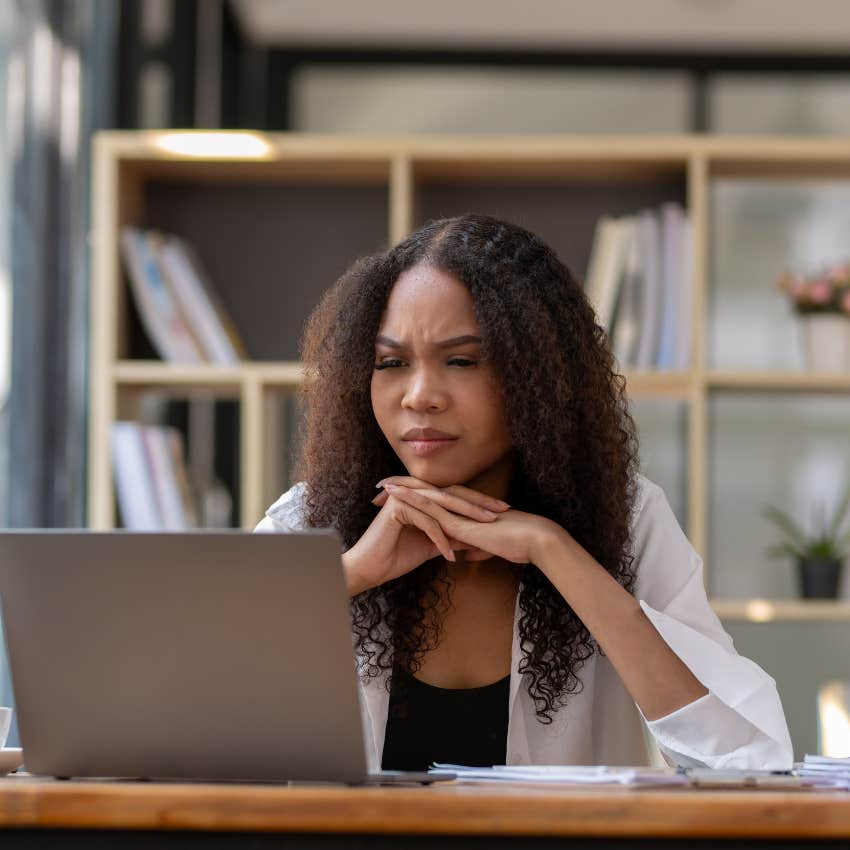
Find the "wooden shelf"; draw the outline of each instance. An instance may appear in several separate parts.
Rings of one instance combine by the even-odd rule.
[[[693,389],[693,375],[689,372],[670,372],[652,371],[634,372],[626,371],[624,375],[626,379],[626,387],[628,395],[633,398],[642,397],[662,397],[677,400],[688,401]]]
[[[599,152],[588,149],[573,151],[567,159],[561,154],[529,151],[506,160],[504,153],[498,150],[482,152],[478,155],[431,158],[413,156],[412,163],[415,179],[424,183],[447,183],[454,184],[497,183],[501,185],[521,182],[550,184],[554,182],[575,183],[603,182],[632,183],[667,181],[677,178],[684,178],[687,166],[687,156],[667,156],[642,157],[609,155],[600,156]]]
[[[333,160],[320,158],[297,160],[289,158],[269,161],[247,161],[231,162],[225,170],[219,162],[183,158],[171,160],[141,161],[124,165],[128,177],[195,183],[199,182],[260,184],[281,183],[296,185],[314,184],[349,185],[377,185],[388,184],[390,172],[390,159]]]
[[[765,371],[725,371],[709,371],[705,378],[708,388],[713,390],[761,392],[850,392],[850,373],[777,372]]]
[[[89,525],[109,529],[116,522],[109,445],[109,427],[146,389],[181,396],[207,393],[240,401],[240,525],[251,528],[267,503],[269,458],[281,453],[286,435],[267,426],[275,392],[290,392],[304,380],[301,364],[285,359],[296,356],[296,335],[318,295],[355,257],[397,242],[432,214],[449,215],[480,206],[540,232],[573,270],[585,267],[595,218],[676,200],[686,206],[693,226],[692,331],[691,369],[683,372],[624,372],[630,398],[658,398],[688,405],[684,425],[687,478],[685,531],[709,569],[708,532],[708,460],[712,424],[709,405],[716,393],[847,393],[850,375],[710,369],[707,360],[711,180],[850,179],[850,148],[846,140],[803,137],[728,137],[674,134],[651,136],[411,136],[377,137],[258,132],[262,156],[177,155],[161,148],[163,133],[152,131],[105,131],[95,136],[93,161]],[[240,329],[246,305],[260,305],[245,335],[254,359],[232,367],[184,366],[133,360],[127,295],[118,250],[120,227],[129,224],[175,230],[191,241],[207,239],[208,258],[230,288],[228,307]],[[839,604],[786,601],[771,602],[775,619],[844,619],[847,613]],[[727,618],[748,618],[754,601],[719,600],[715,603]],[[260,247],[241,256],[229,248],[239,240]],[[257,223],[264,233],[254,241]]]
[[[303,379],[303,370],[299,362],[265,362],[247,361],[236,366],[202,365],[179,365],[156,361],[119,361],[113,368],[113,380],[121,387],[146,388],[165,388],[226,390],[237,389],[246,381],[255,381],[266,386],[286,388],[299,386]]]
[[[755,622],[794,621],[843,621],[850,620],[850,602],[841,600],[769,599],[711,599],[711,605],[719,617],[726,620],[743,620]]]

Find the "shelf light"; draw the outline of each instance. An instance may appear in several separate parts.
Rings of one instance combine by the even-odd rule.
[[[755,622],[768,622],[774,620],[776,616],[776,612],[774,604],[764,599],[753,599],[746,603],[745,610],[745,615],[748,620]]]
[[[266,159],[272,155],[272,147],[261,134],[251,132],[187,131],[157,133],[153,140],[154,146],[167,153],[196,158]]]

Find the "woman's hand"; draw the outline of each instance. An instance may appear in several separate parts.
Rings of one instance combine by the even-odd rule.
[[[431,558],[442,555],[449,561],[455,561],[454,550],[468,550],[474,548],[448,535],[435,518],[415,505],[386,492],[372,500],[382,508],[362,537],[342,557],[349,592],[352,596],[406,574]],[[463,499],[446,492],[447,503],[471,524],[490,525],[509,508],[505,503],[474,491],[468,491],[472,496]],[[480,552],[481,557],[488,557],[487,552]]]
[[[503,510],[492,522],[479,522],[471,519],[464,507],[483,497],[477,491],[458,485],[446,488],[439,488],[416,478],[398,476],[389,478],[382,482],[385,492],[375,499],[376,504],[392,499],[420,512],[436,522],[443,533],[458,544],[455,548],[467,550],[466,560],[481,560],[495,556],[516,563],[534,563],[540,561],[540,554],[554,537],[567,534],[557,523],[544,517],[512,509]]]

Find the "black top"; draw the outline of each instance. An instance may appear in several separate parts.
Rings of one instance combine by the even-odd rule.
[[[381,768],[389,770],[427,770],[432,762],[439,762],[478,766],[505,765],[508,719],[510,675],[486,686],[464,689],[448,689],[426,684],[400,668],[394,667]]]

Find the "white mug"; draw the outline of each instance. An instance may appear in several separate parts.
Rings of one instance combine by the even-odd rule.
[[[0,707],[0,748],[4,747],[9,733],[12,715],[12,707]]]

